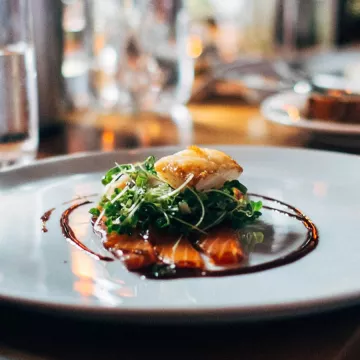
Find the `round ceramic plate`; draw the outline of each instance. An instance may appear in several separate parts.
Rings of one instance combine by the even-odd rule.
[[[70,243],[63,237],[59,224],[60,215],[71,203],[78,203],[83,195],[96,202],[102,187],[100,180],[103,173],[115,164],[141,160],[150,154],[159,157],[173,153],[179,148],[159,148],[79,155],[42,161],[0,173],[0,207],[1,221],[0,244],[0,298],[44,310],[61,311],[76,316],[94,316],[118,320],[159,322],[254,319],[294,315],[343,306],[360,300],[360,244],[358,237],[360,230],[360,193],[358,189],[360,181],[360,157],[324,152],[295,149],[232,146],[219,148],[234,157],[245,169],[241,180],[253,192],[273,197],[294,205],[306,213],[318,227],[320,238],[319,246],[304,257],[290,264],[254,273],[221,277],[191,278],[168,280],[148,280],[127,271],[120,261],[104,262],[97,260]],[[251,255],[250,265],[267,262],[284,256],[302,245],[302,227],[276,214],[264,211],[262,221],[273,227],[272,238],[259,245]],[[78,237],[95,251],[106,254],[99,239],[93,234],[89,220],[88,208],[85,206],[71,217],[71,224]],[[55,209],[48,223],[48,232],[42,233],[40,216],[51,207]]]
[[[314,119],[309,119],[303,116],[303,110],[305,107],[308,96],[307,94],[300,94],[292,91],[284,92],[269,97],[261,104],[261,112],[266,119],[278,124],[311,130],[318,132],[330,133],[336,135],[360,135],[360,125],[335,123]]]

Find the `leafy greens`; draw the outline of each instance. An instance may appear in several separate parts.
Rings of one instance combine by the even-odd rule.
[[[257,219],[261,214],[262,203],[249,200],[247,196],[247,188],[237,180],[229,181],[224,184],[222,188],[199,191],[187,185],[192,178],[191,174],[181,187],[174,189],[159,178],[154,167],[155,158],[151,156],[141,163],[121,165],[117,164],[106,173],[102,179],[102,184],[108,187],[116,183],[125,175],[126,183],[121,187],[116,187],[110,195],[105,194],[97,207],[90,209],[90,213],[99,220],[104,218],[108,233],[116,232],[120,234],[132,234],[134,229],[147,230],[150,226],[159,229],[165,229],[172,233],[188,234],[192,233],[205,234],[211,228],[223,222],[229,222],[236,230]]]

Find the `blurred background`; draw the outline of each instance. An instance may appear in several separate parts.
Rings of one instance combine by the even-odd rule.
[[[102,0],[37,0],[32,2],[34,19],[34,37],[38,75],[40,142],[40,157],[57,154],[91,150],[109,151],[117,148],[197,143],[253,144],[336,148],[346,146],[357,153],[360,121],[358,91],[360,81],[360,0],[350,0]],[[329,113],[338,115],[332,119]],[[334,90],[338,96],[334,100]]]

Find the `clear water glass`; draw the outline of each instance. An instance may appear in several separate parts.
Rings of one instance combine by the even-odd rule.
[[[151,0],[140,2],[141,6],[138,5],[140,13],[140,22],[135,25],[140,48],[149,62],[149,67],[153,81],[150,93],[158,94],[155,100],[156,107],[166,110],[175,104],[184,104],[189,100],[193,83],[194,71],[194,61],[189,52],[189,17],[186,8],[181,0]]]
[[[194,78],[194,59],[189,55],[188,44],[189,17],[182,0],[114,0],[106,2],[95,0],[99,10],[94,13],[94,22],[95,36],[99,36],[99,29],[103,35],[101,39],[101,48],[97,47],[95,55],[96,71],[95,93],[101,104],[114,108],[116,106],[123,112],[128,104],[132,112],[149,111],[165,112],[170,113],[172,107],[187,103],[190,97]]]
[[[32,21],[30,5],[30,0],[0,0],[0,7],[0,170],[8,165],[16,163],[25,163],[31,161],[35,157],[38,145],[38,109],[35,60],[32,30]]]

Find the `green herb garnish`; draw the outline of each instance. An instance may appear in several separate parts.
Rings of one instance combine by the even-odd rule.
[[[118,164],[107,172],[102,179],[102,183],[108,187],[122,179],[126,179],[126,184],[122,184],[122,188],[116,188],[109,194],[105,194],[100,201],[99,206],[89,211],[93,216],[98,217],[98,221],[105,216],[105,223],[108,233],[115,232],[122,234],[131,234],[135,229],[146,230],[150,227],[167,230],[172,233],[188,234],[193,233],[204,234],[213,227],[223,222],[227,222],[237,229],[256,220],[261,214],[262,203],[249,200],[247,194],[247,188],[237,180],[229,181],[224,184],[222,188],[200,191],[188,186],[193,176],[191,173],[186,181],[177,189],[172,188],[158,177],[154,166],[155,158],[151,156],[141,163],[120,165]]]

